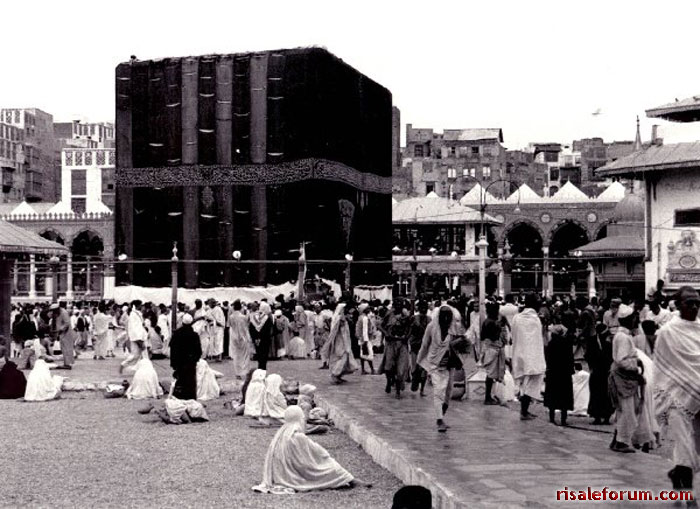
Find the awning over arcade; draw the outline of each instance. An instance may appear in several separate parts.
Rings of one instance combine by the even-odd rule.
[[[0,254],[12,253],[53,255],[65,254],[69,252],[68,248],[60,244],[48,240],[32,232],[5,221],[0,220]]]
[[[700,168],[700,141],[695,142],[671,144],[667,145],[653,145],[628,155],[595,170],[595,174],[602,177],[619,176],[631,176],[648,172],[661,171],[684,168]]]
[[[479,212],[471,208],[463,206],[459,202],[436,196],[429,196],[405,199],[392,206],[392,221],[393,225],[402,224],[450,224],[479,223],[483,222]],[[489,224],[500,224],[502,222],[485,213],[483,221]]]
[[[596,258],[611,258],[615,257],[620,258],[643,257],[645,253],[644,244],[644,239],[637,235],[625,235],[621,236],[613,236],[600,239],[570,251],[570,254],[576,256],[580,253],[580,257],[589,259]]]

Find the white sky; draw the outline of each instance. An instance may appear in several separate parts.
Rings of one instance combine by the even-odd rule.
[[[652,122],[643,110],[700,93],[697,26],[700,3],[694,0],[653,2],[612,0],[556,1],[454,1],[400,2],[376,0],[332,1],[180,1],[124,0],[108,2],[65,1],[3,2],[0,103],[3,107],[36,106],[53,114],[58,121],[80,116],[93,120],[114,119],[114,67],[134,53],[140,59],[316,45],[324,47],[389,89],[402,115],[402,124],[433,128],[502,127],[507,148],[521,148],[531,141],[570,142],[577,137],[602,136],[608,141],[634,138],[635,115],[642,117],[642,139],[648,139]],[[661,122],[666,142],[700,138],[700,128]],[[669,136],[669,124],[677,136]],[[599,108],[603,114],[590,115]]]

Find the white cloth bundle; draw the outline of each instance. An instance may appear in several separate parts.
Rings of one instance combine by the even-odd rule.
[[[163,395],[163,391],[159,383],[158,376],[152,363],[148,358],[144,356],[136,363],[136,371],[129,387],[126,392],[127,399],[133,399],[137,400],[142,399],[156,398]]]
[[[256,369],[253,373],[251,380],[247,388],[245,399],[245,406],[244,415],[254,417],[259,417],[263,416],[264,407],[265,383],[266,371],[264,370]]]

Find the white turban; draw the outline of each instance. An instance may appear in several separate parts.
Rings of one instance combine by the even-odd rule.
[[[189,314],[185,314],[182,319],[183,326],[184,325],[188,325],[192,324],[193,320],[192,316]]]

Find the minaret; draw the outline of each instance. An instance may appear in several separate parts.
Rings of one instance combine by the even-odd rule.
[[[641,139],[640,129],[640,125],[639,116],[637,116],[636,124],[637,122],[636,131],[636,136],[634,146],[634,150],[637,151],[641,150],[643,147]]]

